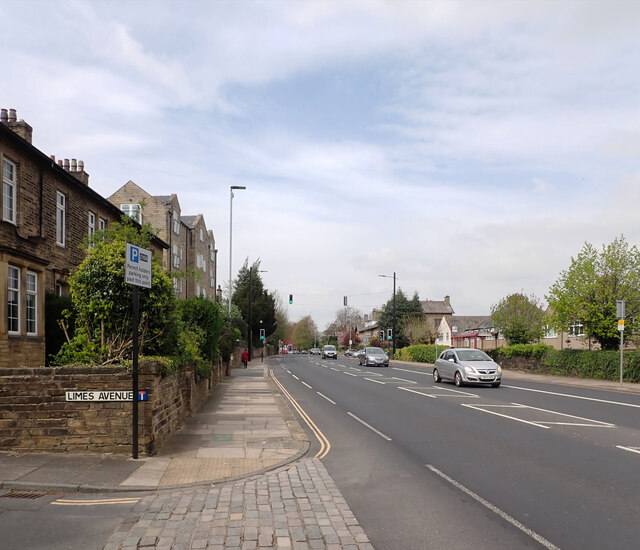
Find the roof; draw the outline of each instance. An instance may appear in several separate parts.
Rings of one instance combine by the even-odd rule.
[[[427,314],[433,314],[450,315],[455,313],[453,309],[450,304],[443,300],[439,301],[426,300],[420,302],[424,313]]]

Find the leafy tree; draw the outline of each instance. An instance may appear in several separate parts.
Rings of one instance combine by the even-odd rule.
[[[416,291],[410,301],[402,290],[398,289],[396,293],[396,323],[394,339],[396,349],[409,346],[409,341],[404,332],[403,328],[406,319],[413,318],[421,318],[423,314],[423,309]],[[393,328],[393,295],[383,307],[378,322],[381,329],[385,330],[385,334],[388,329]]]
[[[280,341],[285,341],[290,329],[291,324],[288,318],[287,309],[283,301],[277,292],[273,294],[275,305],[275,311],[276,327],[273,333],[269,336],[267,336],[267,342],[275,346]]]
[[[57,364],[80,361],[95,364],[110,364],[128,358],[132,348],[132,297],[133,287],[125,282],[125,251],[127,242],[149,249],[154,233],[150,226],[146,225],[139,229],[124,215],[122,220],[95,234],[87,242],[88,249],[85,259],[71,275],[69,279],[71,297],[76,317],[74,337],[69,339],[54,359]],[[175,309],[175,298],[172,283],[163,268],[161,254],[154,254],[152,260],[152,289],[139,288],[140,308],[139,345],[142,353],[153,354],[167,342],[163,338],[177,335],[168,329],[177,321]]]
[[[355,332],[359,324],[363,326],[363,318],[361,312],[357,309],[350,306],[338,309],[335,317],[326,330],[327,332],[333,334],[340,334],[345,332],[348,334],[349,330]]]
[[[218,350],[218,343],[222,328],[223,322],[219,306],[206,298],[200,297],[183,300],[178,302],[178,307],[182,321],[190,330],[199,335],[199,355],[204,359],[211,361],[216,357]]]
[[[585,243],[577,257],[572,259],[569,269],[562,272],[550,289],[546,297],[552,310],[550,320],[557,329],[567,331],[570,325],[579,322],[583,324],[585,334],[599,342],[602,349],[615,349],[619,346],[620,334],[617,329],[616,300],[625,300],[626,318],[630,321],[625,327],[625,338],[634,337],[634,322],[640,312],[640,253],[635,245],[631,247],[622,235],[599,251],[589,243]]]
[[[502,333],[510,345],[521,344],[526,344],[542,337],[544,333],[545,314],[538,299],[532,294],[528,296],[522,293],[515,293],[507,296],[491,307],[491,317],[494,324]]]
[[[251,324],[252,344],[256,345],[260,343],[259,333],[261,328],[265,329],[265,336],[268,337],[272,335],[276,328],[275,298],[264,287],[259,271],[260,265],[260,260],[255,261],[250,268],[246,259],[234,282],[234,290],[232,301],[239,308],[246,323],[249,322],[249,293],[251,287]]]
[[[298,350],[313,348],[315,336],[318,330],[316,324],[310,315],[308,315],[303,317],[294,325],[292,335],[292,342]]]
[[[362,343],[362,339],[358,332],[350,331],[352,332],[347,331],[340,333],[338,337],[338,341],[339,345],[345,347],[349,347],[356,346]],[[350,345],[350,338],[352,342]]]
[[[428,322],[420,316],[412,316],[404,318],[402,325],[402,331],[405,336],[411,345],[426,344],[432,343],[435,339],[435,335]]]

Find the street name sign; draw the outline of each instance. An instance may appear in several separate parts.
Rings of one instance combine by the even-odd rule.
[[[66,401],[98,402],[119,401],[133,401],[133,392],[130,390],[74,390],[74,391],[65,391]],[[148,401],[148,395],[147,391],[138,391],[138,401]]]
[[[152,276],[152,251],[144,249],[130,243],[126,243],[125,272],[125,281],[126,283],[147,288],[151,288]]]

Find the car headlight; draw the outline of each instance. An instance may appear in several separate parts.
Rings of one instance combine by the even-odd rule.
[[[497,371],[498,373],[502,373],[502,368],[499,364],[497,367]]]
[[[475,370],[471,367],[466,365],[464,367],[465,372],[468,374],[475,374]]]

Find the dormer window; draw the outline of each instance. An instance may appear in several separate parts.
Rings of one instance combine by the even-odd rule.
[[[140,204],[127,203],[129,204],[121,204],[120,208],[122,212],[136,221],[142,225],[142,215],[141,208]]]

